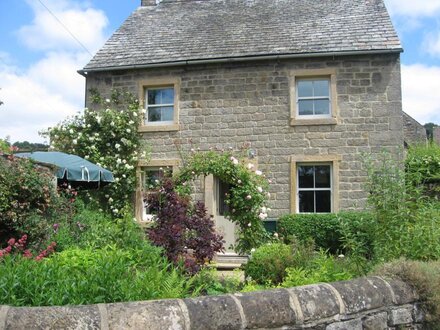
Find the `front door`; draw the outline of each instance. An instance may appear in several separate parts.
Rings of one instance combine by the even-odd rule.
[[[232,247],[236,242],[236,225],[231,221],[225,217],[226,213],[229,211],[228,206],[225,202],[226,196],[229,192],[229,185],[215,177],[210,175],[205,178],[205,202],[209,212],[213,215],[214,218],[216,231],[223,236],[225,251],[228,255],[235,253]]]

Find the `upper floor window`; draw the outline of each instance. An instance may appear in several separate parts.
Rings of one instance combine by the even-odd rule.
[[[297,104],[298,116],[305,117],[313,116],[316,117],[329,117],[331,113],[330,90],[330,83],[328,78],[316,78],[312,79],[297,79]]]
[[[143,101],[141,105],[145,110],[145,114],[143,123],[139,128],[139,132],[170,131],[174,131],[179,130],[179,106],[180,78],[164,77],[154,78],[146,80],[139,81],[139,99]]]
[[[336,73],[336,69],[332,68],[326,69],[316,69],[292,71],[290,74],[290,106],[291,114],[290,123],[292,126],[299,125],[318,125],[337,124],[339,121],[339,116],[337,104]]]
[[[174,89],[171,85],[170,87],[158,88],[148,88],[146,91],[146,112],[145,123],[152,124],[172,123],[174,119]]]

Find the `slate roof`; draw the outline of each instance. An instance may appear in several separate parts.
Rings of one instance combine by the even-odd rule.
[[[123,68],[198,60],[233,58],[255,56],[297,54],[298,56],[318,53],[380,51],[401,51],[401,45],[382,0],[163,0],[159,5],[138,7],[86,66],[83,71]]]

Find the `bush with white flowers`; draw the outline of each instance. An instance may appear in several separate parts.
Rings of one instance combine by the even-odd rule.
[[[225,215],[232,221],[238,224],[239,228],[238,244],[234,247],[236,252],[243,253],[249,253],[251,249],[259,246],[269,239],[269,235],[265,230],[262,221],[266,219],[268,210],[267,201],[270,196],[268,189],[269,182],[261,170],[256,170],[254,165],[243,160],[238,159],[231,151],[226,151],[220,152],[211,150],[206,152],[199,152],[193,151],[186,163],[179,173],[176,180],[182,192],[189,193],[189,182],[201,175],[205,175],[212,174],[229,185],[230,189],[226,196],[225,201],[229,209]]]
[[[109,209],[113,215],[117,217],[121,216],[121,210],[131,207],[133,194],[135,190],[136,172],[136,165],[139,159],[146,159],[148,155],[138,132],[138,128],[142,115],[139,109],[138,101],[126,94],[124,95],[126,102],[121,106],[120,102],[116,99],[102,101],[99,110],[90,110],[86,108],[83,113],[67,119],[49,130],[44,134],[50,136],[51,150],[57,150],[72,154],[78,155],[90,161],[111,171],[115,177],[115,182],[97,191],[91,191],[90,197],[100,202],[100,207]]]

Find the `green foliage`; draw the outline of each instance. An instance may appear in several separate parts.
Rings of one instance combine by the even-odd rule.
[[[77,211],[75,215],[70,221],[58,222],[54,228],[50,228],[51,232],[51,240],[57,241],[57,250],[59,251],[71,248],[85,248],[100,249],[105,247],[106,245],[111,244],[118,248],[136,248],[142,246],[144,243],[145,236],[142,230],[130,214],[127,213],[123,218],[113,219],[108,215],[98,210],[84,207],[78,200],[76,204]]]
[[[135,168],[139,159],[146,159],[147,155],[145,148],[142,144],[142,139],[138,131],[138,127],[143,116],[139,110],[138,102],[129,94],[115,93],[111,100],[101,100],[101,110],[93,110],[85,109],[84,113],[68,119],[44,133],[49,136],[51,141],[51,148],[83,157],[111,171],[115,178],[115,182],[95,192],[91,199],[98,198],[100,208],[106,206],[115,216],[120,217],[123,209],[132,205],[131,198],[135,191],[136,173]],[[122,111],[111,108],[111,106],[124,107]]]
[[[427,145],[421,145],[411,146],[408,151],[405,163],[406,175],[407,180],[410,180],[413,184],[418,185],[423,184],[424,192],[426,194],[440,197],[440,146],[433,142]]]
[[[70,202],[60,194],[58,194],[53,182],[53,176],[47,169],[35,166],[30,160],[17,158],[11,156],[7,158],[0,157],[0,239],[2,242],[12,237],[17,237],[27,233],[29,239],[28,243],[32,246],[36,247],[44,242],[49,234],[48,230],[56,220],[71,217],[71,209]]]
[[[108,246],[102,249],[69,249],[55,255],[49,259],[45,259],[39,262],[19,257],[12,258],[7,256],[0,264],[0,303],[15,306],[41,306],[75,304],[89,304],[169,298],[180,298],[196,294],[200,291],[193,286],[193,280],[183,276],[181,272],[167,263],[165,259],[161,256],[160,249],[144,244],[143,248],[129,249],[118,249],[113,246]]]
[[[211,295],[217,295],[221,294],[234,293],[239,291],[243,286],[243,282],[241,278],[240,270],[236,269],[232,273],[225,276],[220,275],[218,271],[214,268],[208,267],[203,269],[193,277],[194,282],[194,286],[200,288],[202,294]]]
[[[309,259],[313,252],[314,247],[310,244],[305,245],[298,242],[293,243],[295,244],[288,245],[281,243],[269,243],[258,248],[253,252],[249,261],[244,267],[246,278],[249,278],[258,284],[269,285],[267,284],[276,285],[282,282],[286,275],[286,268],[291,267],[300,267],[305,264],[307,259]]]
[[[188,182],[201,175],[205,175],[212,174],[220,180],[230,185],[230,190],[226,197],[226,203],[230,209],[226,215],[229,219],[239,225],[238,238],[238,242],[234,249],[240,253],[248,253],[251,249],[259,246],[268,240],[268,235],[263,226],[262,221],[267,218],[267,213],[268,209],[266,205],[267,199],[270,195],[268,192],[268,181],[261,171],[255,170],[253,164],[247,164],[233,156],[232,152],[224,152],[209,151],[207,152],[193,152],[190,158],[186,162],[182,170],[180,171],[176,180],[180,187],[180,191],[186,193],[190,193]]]
[[[10,151],[10,145],[8,141],[6,140],[0,139],[0,155],[2,154],[9,153]]]
[[[381,276],[400,279],[416,288],[417,291],[423,303],[427,313],[427,318],[433,326],[440,324],[440,261],[420,262],[422,261],[409,261],[404,259],[400,259],[384,264],[380,265],[373,270],[373,274]],[[431,329],[438,329],[434,327]]]
[[[333,256],[329,256],[325,251],[320,250],[302,267],[290,267],[286,269],[287,275],[281,285],[283,287],[291,287],[312,284],[322,282],[331,282],[351,279],[353,275],[349,270],[346,263],[343,258],[337,258]]]
[[[394,160],[387,154],[383,154],[379,160],[375,161],[368,160],[364,163],[368,173],[368,181],[367,188],[370,193],[368,200],[374,215],[374,223],[371,230],[375,233],[373,245],[374,255],[378,261],[385,261],[403,257],[419,260],[434,260],[440,258],[440,202],[423,195],[423,190],[419,185],[414,185],[414,181],[405,173],[403,164]]]
[[[301,241],[306,241],[310,239],[313,239],[317,247],[321,248],[328,249],[332,252],[337,253],[341,248],[338,217],[334,214],[314,213],[316,214],[291,214],[280,217],[277,224],[277,230],[286,243],[289,243],[293,236]]]
[[[352,238],[360,243],[364,243],[368,248],[371,244],[371,239],[370,225],[372,221],[372,215],[367,212],[348,211],[335,214],[329,213],[299,214],[291,214],[280,217],[277,224],[277,228],[278,232],[283,239],[285,243],[289,243],[293,237],[303,242],[312,239],[317,247],[327,250],[331,253],[335,254],[349,250],[349,246],[343,243],[344,238]]]
[[[427,123],[424,125],[428,139],[431,141],[433,140],[433,133],[434,127],[438,127],[439,126],[434,123],[430,122],[431,123]]]

